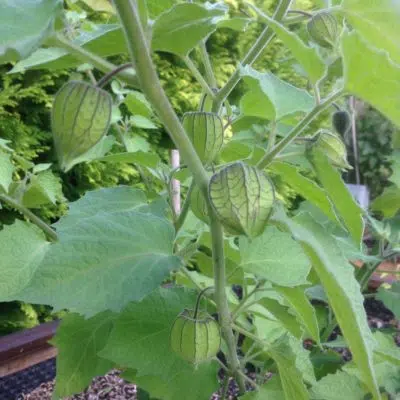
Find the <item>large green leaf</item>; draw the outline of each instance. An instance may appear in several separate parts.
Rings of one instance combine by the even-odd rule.
[[[279,376],[275,375],[265,384],[260,387],[260,390],[246,393],[245,395],[240,397],[241,400],[280,400],[284,399],[284,394]]]
[[[10,300],[28,284],[36,270],[49,248],[50,244],[39,229],[34,226],[18,220],[13,225],[5,226],[0,232],[0,273],[1,277],[0,284],[0,297],[3,301]]]
[[[157,18],[153,26],[152,47],[153,51],[162,51],[172,53],[183,56],[187,55],[202,39],[204,39],[216,29],[218,23],[225,15],[227,11],[226,7],[218,3],[213,5],[209,4],[201,5],[193,3],[187,3],[185,4],[179,4],[162,14]]]
[[[400,66],[392,61],[386,52],[370,46],[355,31],[350,33],[346,33],[342,35],[342,45],[344,61],[344,72],[345,88],[362,99],[368,102],[399,126],[400,126],[400,115],[398,111],[400,108],[400,98],[398,94],[400,91]],[[392,38],[398,42],[397,36]]]
[[[291,288],[285,287],[275,287],[275,290],[283,296],[295,313],[298,319],[303,325],[307,332],[316,343],[320,344],[318,321],[314,307],[311,304],[306,294],[305,293],[304,288],[300,287]]]
[[[268,226],[263,233],[263,234],[251,240],[242,236],[239,243],[241,258],[240,266],[247,272],[255,274],[270,281],[276,285],[285,286],[295,286],[307,283],[307,276],[310,270],[310,263],[299,245],[291,238],[290,234],[283,232],[272,226]]]
[[[385,306],[394,314],[396,318],[400,320],[400,282],[396,282],[388,289],[381,286],[378,291],[376,298],[384,303]]]
[[[86,319],[79,315],[71,313],[65,316],[57,330],[55,337],[50,342],[58,348],[57,365],[57,373],[55,389],[55,393],[61,397],[68,396],[83,391],[90,383],[93,378],[106,373],[115,365],[110,361],[99,357],[98,352],[104,347],[108,340],[115,315],[109,312],[105,312],[88,319]]]
[[[73,40],[73,44],[81,46],[85,49],[103,57],[124,53],[126,52],[126,47],[123,32],[119,25],[113,24],[101,24],[91,31],[83,31]],[[82,64],[82,60],[77,59],[75,56],[69,54],[67,50],[55,47],[40,48],[29,57],[17,63],[11,71],[13,73],[20,72],[29,69],[47,69],[52,70],[70,68]]]
[[[337,219],[334,208],[325,191],[312,180],[302,175],[296,167],[290,164],[281,162],[274,162],[270,167],[273,171],[278,173],[282,177],[283,181],[295,190],[300,195],[317,207],[333,221],[337,222]]]
[[[158,376],[138,376],[129,370],[122,375],[123,378],[133,382],[150,393],[152,397],[165,400],[202,400],[209,397],[218,387],[218,382],[217,375],[218,367],[216,363],[210,364],[201,364],[195,369],[191,368],[181,369],[173,374],[167,379],[162,379]]]
[[[38,48],[54,30],[55,21],[63,4],[62,0],[7,0],[0,3],[0,64],[19,60],[25,58]]]
[[[119,196],[119,191],[114,189],[104,190],[106,199],[110,199],[115,208],[101,209],[100,205],[104,200],[94,204],[87,201],[77,202],[70,216],[63,217],[56,225],[59,241],[52,245],[27,288],[18,295],[19,299],[33,303],[48,304],[58,309],[68,309],[89,316],[105,310],[119,310],[130,301],[138,301],[160,285],[173,269],[179,268],[181,264],[180,258],[173,255],[174,229],[171,223],[164,217],[153,213],[151,207],[141,201],[143,194],[138,190],[131,201],[131,206],[126,207],[126,192]],[[121,210],[119,200],[125,209]]]
[[[14,167],[9,154],[5,152],[0,149],[0,191],[2,189],[7,192],[9,188],[12,181],[12,176],[14,171]]]
[[[198,372],[204,386],[210,389],[202,392],[202,398],[208,398],[217,387],[216,375],[218,368],[215,362],[209,362],[204,364],[203,368],[197,369],[192,365],[183,360],[171,350],[169,334],[175,318],[186,308],[193,308],[195,303],[195,292],[179,288],[173,289],[159,289],[155,291],[139,303],[130,303],[117,318],[109,341],[104,349],[100,352],[101,356],[111,360],[121,366],[136,370],[137,381],[142,378],[145,389],[152,394],[153,390],[159,398],[165,398],[161,391],[168,391],[168,400],[175,389],[168,386],[168,382],[179,384],[183,391],[178,398],[190,399],[191,388],[190,384],[193,385],[194,394],[199,400],[199,387],[196,381]],[[190,375],[190,382],[179,382],[179,377],[187,380]]]
[[[296,399],[301,400],[308,400],[309,398],[307,389],[303,381],[303,374],[296,363],[297,354],[293,350],[289,341],[289,337],[286,335],[276,341],[272,346],[268,348],[268,352],[275,362],[277,366],[284,394],[286,400]]]
[[[373,1],[355,0],[343,0],[341,7],[347,19],[356,30],[367,40],[376,47],[387,51],[389,55],[396,63],[400,64],[400,27],[399,23],[400,17],[400,3],[396,0],[377,0]]]
[[[383,193],[374,200],[371,206],[371,210],[380,212],[386,217],[392,217],[396,215],[400,208],[400,187],[392,186],[385,189]]]
[[[291,52],[302,67],[312,82],[315,84],[324,74],[326,67],[324,63],[319,56],[315,47],[313,48],[306,45],[298,35],[288,30],[282,25],[261,11],[254,6],[252,7],[257,13],[261,21],[265,23],[269,28],[273,30],[278,37]]]
[[[322,399],[327,400],[358,400],[363,399],[366,393],[357,377],[354,376],[342,371],[339,371],[334,374],[330,374],[324,377],[315,384],[311,389],[310,394],[312,399],[318,400]]]
[[[313,166],[318,178],[334,206],[337,214],[348,231],[357,247],[360,248],[364,230],[363,211],[357,203],[345,184],[342,179],[340,172],[330,164],[327,157],[321,151],[315,151],[313,154]]]
[[[375,343],[368,325],[363,303],[364,299],[360,291],[359,285],[354,276],[353,268],[344,257],[340,249],[327,233],[324,228],[305,213],[297,216],[296,221],[288,218],[280,208],[272,218],[276,223],[286,228],[301,245],[308,256],[324,288],[339,325],[353,355],[354,360],[365,379],[370,390],[374,395],[376,399],[380,399],[376,378],[373,367],[373,351]]]
[[[295,87],[290,84],[283,81],[271,73],[261,73],[248,66],[241,68],[241,75],[249,90],[242,98],[240,102],[241,113],[246,116],[260,117],[264,119],[279,120],[286,116],[300,112],[309,112],[314,106],[314,98],[304,90]]]

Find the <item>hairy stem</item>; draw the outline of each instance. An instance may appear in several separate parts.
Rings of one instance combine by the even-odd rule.
[[[33,223],[39,227],[52,241],[57,241],[58,237],[55,231],[45,222],[40,218],[34,214],[27,208],[22,205],[9,196],[4,194],[0,194],[0,200],[6,203],[23,214],[27,218]]]
[[[103,72],[107,74],[110,73],[118,68],[117,66],[110,62],[97,55],[86,50],[82,46],[77,45],[60,34],[58,34],[53,37],[52,42],[55,46],[65,49],[74,56],[80,60],[92,64],[96,68]],[[122,70],[117,74],[118,78],[122,80],[128,84],[134,87],[138,87],[138,81],[136,76],[133,71]]]
[[[218,112],[225,100],[241,79],[240,72],[240,67],[253,64],[272,39],[274,35],[273,30],[266,27],[252,47],[249,50],[241,62],[240,65],[226,83],[217,94],[214,102],[213,109],[214,112]],[[284,18],[292,0],[281,0],[273,16],[273,19],[279,22]]]
[[[175,231],[178,232],[181,228],[183,225],[189,210],[190,206],[191,194],[194,187],[193,181],[189,187],[189,188],[181,210],[176,220],[175,225]]]
[[[287,136],[283,139],[268,153],[258,162],[257,167],[262,169],[269,165],[277,155],[283,151],[296,137],[300,135],[307,126],[323,111],[327,109],[330,105],[344,94],[344,91],[338,91],[322,102],[314,107],[292,130]]]
[[[202,41],[199,48],[200,48],[200,53],[201,59],[205,69],[206,80],[212,88],[217,88],[217,82],[214,74],[209,55],[207,52],[206,45],[205,41]]]
[[[199,71],[196,66],[193,62],[189,57],[190,56],[184,56],[183,59],[186,65],[201,86],[204,92],[208,94],[211,98],[214,98],[214,93],[208,84]]]
[[[132,68],[132,64],[131,63],[127,63],[119,66],[105,75],[97,82],[97,86],[101,88],[105,86],[113,77],[117,75],[121,72],[127,69]]]

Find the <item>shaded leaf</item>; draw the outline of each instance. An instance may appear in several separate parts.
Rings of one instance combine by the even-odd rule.
[[[368,102],[396,124],[400,127],[400,115],[398,111],[400,108],[400,98],[398,94],[400,91],[400,66],[392,62],[386,52],[370,46],[355,31],[342,35],[342,46],[344,61],[344,74],[345,88],[350,92]]]
[[[384,303],[385,306],[394,314],[396,318],[400,320],[400,282],[394,282],[390,288],[385,288],[381,286],[378,291],[376,298]]]
[[[0,281],[0,295],[1,301],[12,301],[17,294],[28,284],[44,257],[50,246],[50,242],[47,242],[43,234],[37,227],[22,221],[16,220],[14,224],[5,227],[0,232],[0,241],[2,244],[0,247],[0,274],[2,278]]]
[[[152,47],[153,51],[162,51],[172,53],[183,56],[187,55],[200,41],[212,33],[216,28],[218,21],[222,19],[227,11],[226,7],[218,3],[213,5],[210,4],[202,5],[191,3],[177,5],[160,15],[156,20],[153,26]]]
[[[375,199],[371,205],[371,210],[380,212],[386,217],[392,217],[396,215],[400,208],[400,187],[392,186],[385,189],[383,193]]]
[[[299,89],[283,81],[271,73],[261,73],[248,66],[241,68],[241,75],[249,90],[245,93],[240,102],[240,108],[243,115],[263,118],[264,119],[279,120],[287,116],[300,112],[308,112],[314,107],[314,98],[303,89]]]
[[[12,177],[14,170],[14,166],[11,160],[11,156],[7,153],[3,151],[0,148],[0,190],[2,189],[6,192],[8,192],[10,185],[12,182]]]
[[[284,394],[279,376],[275,374],[272,378],[268,380],[268,382],[261,386],[259,391],[249,392],[239,398],[242,400],[266,400],[264,399],[273,400],[280,400],[284,399]]]
[[[289,219],[280,208],[273,218],[277,224],[286,228],[301,245],[308,256],[323,286],[340,327],[349,346],[358,367],[365,379],[371,392],[379,399],[380,397],[372,361],[372,354],[375,344],[368,325],[363,303],[364,299],[360,291],[360,287],[354,276],[353,269],[343,256],[340,250],[321,225],[305,214],[301,214],[294,220]]]
[[[250,240],[241,236],[239,244],[241,259],[240,266],[247,272],[255,274],[277,285],[284,286],[294,286],[303,284],[307,282],[307,276],[310,270],[310,263],[299,245],[291,238],[290,234],[283,232],[272,226],[267,226],[263,234],[258,237]]]
[[[81,315],[70,313],[63,318],[55,336],[50,342],[58,348],[57,363],[57,372],[55,390],[56,395],[63,397],[71,395],[83,391],[91,382],[94,377],[104,375],[115,365],[110,361],[99,357],[98,352],[104,347],[108,340],[115,315],[109,312],[105,312],[88,319],[84,319]]]
[[[13,0],[0,3],[0,64],[11,62],[26,58],[42,44],[54,31],[55,20],[59,13],[63,4],[62,0]]]

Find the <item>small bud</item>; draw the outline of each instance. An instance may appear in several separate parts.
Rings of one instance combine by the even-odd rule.
[[[315,140],[310,143],[309,147],[309,151],[313,151],[317,149],[324,153],[328,158],[332,165],[340,169],[352,169],[352,167],[348,164],[347,159],[347,151],[345,145],[339,136],[330,132],[325,130],[321,130],[315,137]]]
[[[334,15],[326,11],[322,11],[315,14],[307,24],[307,29],[312,40],[316,43],[322,47],[329,48],[335,47],[338,37],[338,24],[336,19]]]
[[[190,112],[184,114],[182,122],[184,128],[201,160],[205,165],[210,164],[216,158],[219,153],[223,143],[223,126],[221,118],[217,114],[206,112]]]
[[[214,211],[228,233],[235,235],[245,235],[251,238],[260,235],[264,230],[272,210],[275,198],[273,185],[269,179],[263,172],[252,166],[248,166],[242,162],[237,162],[224,168],[212,176],[209,185],[209,197]]]

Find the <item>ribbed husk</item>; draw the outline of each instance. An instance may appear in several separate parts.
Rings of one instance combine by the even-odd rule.
[[[267,175],[255,167],[246,165],[242,162],[237,162],[224,168],[212,176],[209,185],[209,197],[214,210],[219,219],[227,232],[234,235],[245,235],[251,238],[260,235],[264,230],[271,213],[275,199],[275,194],[273,185]]]
[[[184,114],[182,121],[183,126],[202,162],[207,165],[214,161],[220,151],[223,144],[223,126],[221,118],[216,114],[208,112],[189,112]]]
[[[88,83],[79,81],[70,81],[63,86],[56,95],[54,101],[52,111],[52,129],[55,146],[60,166],[62,170],[67,171],[74,165],[74,161],[84,154],[97,144],[107,132],[111,121],[112,103],[112,97],[105,91]]]
[[[221,343],[221,336],[218,324],[207,312],[199,311],[195,320],[193,310],[185,309],[175,320],[171,329],[170,336],[171,349],[182,358],[190,363],[197,364],[211,359],[218,353]]]
[[[314,15],[308,23],[307,27],[310,37],[318,44],[323,47],[330,48],[334,47],[336,42],[338,38],[338,24],[336,19],[334,15],[328,12],[323,11]]]
[[[207,205],[203,195],[197,186],[195,186],[192,191],[190,203],[191,209],[194,215],[202,221],[208,224],[209,222],[209,218],[207,210]]]

